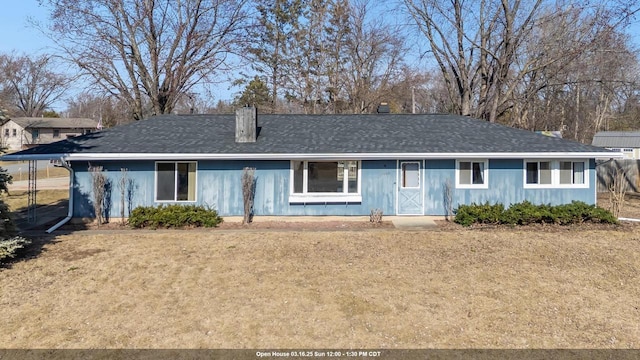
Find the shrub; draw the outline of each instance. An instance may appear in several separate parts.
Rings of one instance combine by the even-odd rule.
[[[0,240],[0,263],[5,259],[15,257],[16,253],[21,249],[31,244],[30,240],[17,236],[14,237]]]
[[[377,208],[375,209],[371,209],[370,214],[370,222],[375,224],[379,224],[382,223],[383,213],[383,212],[381,209]]]
[[[0,201],[0,262],[6,259],[14,258],[19,250],[31,244],[31,241],[22,237],[15,236],[16,232],[15,225],[11,217],[9,209],[6,203]]]
[[[552,206],[547,204],[535,205],[525,200],[523,203],[513,204],[505,210],[502,204],[491,205],[487,203],[479,205],[475,204],[467,205],[461,205],[456,211],[456,216],[454,221],[464,226],[469,226],[473,224],[503,224],[516,225],[541,224],[558,224],[562,225],[575,224],[586,222],[618,224],[616,217],[610,211],[578,201],[567,204]]]
[[[610,211],[603,208],[597,207],[592,207],[590,214],[591,218],[590,219],[591,222],[595,222],[611,224],[618,224],[619,222],[616,216]]]
[[[454,221],[455,222],[464,226],[469,226],[474,223],[491,224],[496,224],[500,223],[500,220],[504,211],[504,206],[501,204],[496,204],[492,205],[487,202],[483,204],[460,205],[455,212],[456,215]]]
[[[215,227],[220,224],[223,220],[218,214],[216,210],[196,205],[176,205],[178,204],[155,207],[151,206],[145,207],[137,207],[132,211],[128,220],[130,226],[137,228],[171,228],[194,227]]]
[[[501,223],[515,225],[526,225],[536,223],[554,223],[554,217],[551,205],[535,205],[527,201],[520,203],[511,205],[504,213],[501,219]]]

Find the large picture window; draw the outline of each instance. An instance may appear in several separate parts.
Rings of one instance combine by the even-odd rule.
[[[588,166],[586,161],[582,160],[562,160],[558,161],[544,160],[525,160],[524,183],[525,188],[537,188],[570,187],[588,187]]]
[[[292,173],[291,177],[292,183],[290,202],[354,202],[361,201],[360,192],[360,161],[291,161],[291,167]]]
[[[190,202],[196,201],[196,162],[156,162],[156,201],[183,202],[181,201]]]
[[[456,188],[488,188],[488,160],[458,160],[456,163]]]

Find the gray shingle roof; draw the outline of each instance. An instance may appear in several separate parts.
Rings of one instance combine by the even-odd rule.
[[[88,118],[49,118],[27,117],[10,118],[10,119],[23,128],[45,128],[68,129],[85,129],[96,128],[97,124],[95,120]]]
[[[640,132],[636,131],[605,131],[596,133],[591,144],[595,146],[614,148],[640,148]]]
[[[369,154],[390,153],[483,153],[590,152],[608,153],[608,150],[571,141],[546,136],[466,117],[449,115],[399,115],[395,114],[349,115],[262,115],[258,116],[259,135],[256,143],[236,143],[234,134],[235,128],[235,115],[164,115],[98,132],[32,148],[13,155],[80,153],[117,153],[122,154],[145,153],[238,154],[344,154],[365,153]]]

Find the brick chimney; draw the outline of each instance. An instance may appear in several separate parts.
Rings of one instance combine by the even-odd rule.
[[[236,110],[236,119],[235,142],[241,143],[256,142],[257,136],[257,130],[258,126],[257,121],[257,108],[250,106],[246,106]]]

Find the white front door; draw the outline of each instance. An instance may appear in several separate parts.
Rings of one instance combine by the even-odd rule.
[[[423,190],[422,185],[423,181],[422,176],[421,161],[399,161],[397,185],[397,215],[423,215]]]

